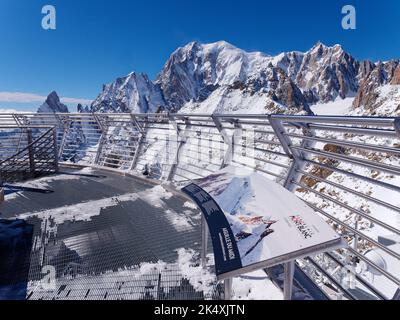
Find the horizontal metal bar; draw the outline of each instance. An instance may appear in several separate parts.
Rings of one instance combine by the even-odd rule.
[[[241,162],[233,159],[232,162],[242,165],[247,166],[245,167],[251,168],[256,170],[267,174],[273,176],[282,180],[284,180],[287,178],[283,176],[282,176],[271,171],[266,170],[258,167],[250,166],[248,164],[244,163]]]
[[[384,269],[379,266],[365,256],[361,254],[357,251],[350,247],[345,248],[345,250],[347,250],[351,252],[351,253],[359,258],[376,269],[382,274],[384,275],[397,285],[400,286],[400,279],[388,272]]]
[[[364,240],[372,244],[381,249],[393,257],[400,260],[400,254],[388,248],[377,241],[371,238],[360,232],[354,228],[340,220],[330,214],[319,208],[312,203],[308,201],[303,199],[304,203],[305,202],[314,210],[325,216],[327,218],[333,221],[337,224],[342,226],[343,227],[347,230],[351,231],[351,233],[355,234]],[[399,279],[399,283],[400,285],[400,281]]]
[[[204,161],[206,160],[200,157],[200,159],[189,156],[190,152],[197,152],[190,149],[186,149],[182,154],[183,157],[187,157],[187,158],[199,161],[200,160],[208,164],[209,165],[219,166],[222,164],[220,163],[216,163],[208,161]],[[222,162],[222,157],[221,160]]]
[[[309,262],[310,263],[323,274],[324,274],[324,276],[328,278],[330,282],[331,282],[349,298],[355,300],[356,300],[356,297],[348,290],[344,288],[343,287],[334,277],[327,272],[326,273],[325,269],[321,266],[314,260],[310,257],[305,257],[304,260]]]
[[[274,131],[264,130],[254,130],[254,133],[258,133],[263,134],[274,135],[272,136],[276,137],[276,133]]]
[[[255,159],[253,160],[259,161],[270,164],[276,166],[286,169],[289,169],[290,165],[286,165],[282,163],[280,163],[270,160],[260,158],[255,156],[256,157],[252,157],[245,155],[246,156],[240,155],[240,157],[245,157],[251,159]]]
[[[190,162],[185,162],[184,164],[188,166],[192,166],[198,168],[198,169],[207,171],[213,173],[216,171],[212,170],[198,166]]]
[[[288,121],[295,122],[293,121],[312,123],[345,123],[363,125],[378,125],[393,126],[396,117],[376,117],[354,116],[321,116],[293,115],[275,114],[270,117],[284,121]]]
[[[369,290],[375,294],[378,297],[383,300],[387,300],[389,298],[387,297],[377,289],[370,284],[364,279],[357,274],[355,274],[356,279]],[[332,254],[328,252],[327,252],[323,254],[332,260],[337,264],[342,267],[345,267],[345,265],[338,259]]]
[[[355,148],[373,151],[387,153],[395,154],[396,155],[400,155],[400,149],[397,149],[389,147],[385,147],[374,145],[363,143],[365,144],[361,144],[349,141],[342,140],[336,139],[330,139],[321,137],[300,135],[298,134],[286,133],[287,136],[314,141],[324,142],[330,144],[340,146],[347,146],[351,148]]]
[[[43,125],[21,125],[23,126],[16,125],[12,125],[8,126],[0,125],[0,129],[51,129],[55,126]]]
[[[378,180],[377,180],[364,176],[351,172],[340,169],[321,163],[306,159],[302,160],[308,164],[309,164],[313,165],[333,171],[350,177],[366,181],[367,182],[381,186],[395,191],[400,192],[400,187],[391,184]]]
[[[254,143],[258,143],[272,145],[283,147],[282,146],[279,142],[265,140],[259,139],[254,139]]]
[[[391,204],[378,199],[367,195],[363,193],[356,191],[353,189],[346,187],[345,186],[334,182],[314,175],[308,172],[301,170],[297,170],[296,168],[296,172],[300,173],[307,176],[319,181],[323,183],[325,183],[338,188],[342,190],[353,194],[380,205],[390,209],[397,212],[400,212],[400,207],[395,206]]]
[[[400,230],[399,230],[376,218],[358,209],[356,209],[329,196],[323,193],[317,191],[312,188],[309,187],[302,183],[292,180],[292,184],[293,183],[308,191],[312,192],[317,195],[342,207],[349,211],[354,213],[362,217],[375,223],[380,226],[397,234],[400,235]]]
[[[377,163],[372,161],[366,160],[359,158],[348,156],[330,152],[323,151],[312,148],[301,147],[295,146],[291,146],[291,148],[302,151],[310,153],[327,157],[333,159],[350,163],[364,167],[367,167],[374,170],[379,171],[384,171],[393,174],[400,175],[400,167],[398,167],[381,163]]]
[[[175,172],[175,176],[178,176],[183,178],[186,179],[181,182],[185,181],[191,181],[194,179],[190,178],[189,178],[183,175],[178,172]],[[182,181],[178,181],[180,182]]]
[[[336,126],[322,125],[308,124],[309,128],[315,130],[319,130],[337,132],[350,133],[360,135],[381,136],[396,138],[397,136],[396,132],[393,130],[386,130],[380,129],[366,128],[350,127]]]
[[[205,176],[201,175],[200,174],[187,169],[182,167],[179,165],[177,167],[178,170],[183,170],[183,171],[191,173],[202,178]]]

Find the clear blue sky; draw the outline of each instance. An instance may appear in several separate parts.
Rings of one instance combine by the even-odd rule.
[[[102,85],[132,71],[145,72],[153,79],[176,48],[194,40],[205,42],[225,40],[245,50],[260,51],[270,54],[291,50],[307,51],[318,39],[329,45],[339,43],[358,59],[383,60],[400,57],[400,0],[301,0],[284,1],[250,0],[243,1],[227,0],[205,0],[201,1],[179,0],[148,0],[144,1],[124,0],[103,1],[97,0],[0,0],[0,37],[2,45],[0,52],[0,92],[20,92],[46,96],[50,91],[55,90],[63,97],[93,99],[101,90]],[[57,30],[44,31],[41,27],[41,9],[44,4],[55,5],[57,12]],[[342,30],[341,25],[341,7],[346,4],[353,4],[357,10],[357,30]],[[36,102],[22,103],[0,101],[0,108],[10,107],[24,109],[41,103]]]

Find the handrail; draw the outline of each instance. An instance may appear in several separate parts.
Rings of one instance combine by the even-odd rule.
[[[9,114],[0,114],[0,131],[15,128],[23,130],[33,128],[54,130],[54,140],[59,150],[58,159],[61,163],[65,161],[116,169],[128,172],[141,173],[145,165],[159,167],[155,179],[167,179],[178,184],[196,177],[208,175],[226,164],[226,152],[234,152],[231,161],[237,165],[244,165],[265,175],[293,191],[342,232],[355,247],[344,254],[363,257],[366,249],[379,249],[389,256],[399,259],[400,253],[392,248],[365,234],[353,223],[356,218],[365,223],[371,223],[395,235],[399,235],[400,229],[386,220],[385,215],[400,214],[400,206],[388,196],[382,198],[373,192],[375,187],[396,199],[400,196],[400,184],[390,175],[400,175],[400,144],[399,117],[329,116],[312,116],[271,114],[185,114],[163,113],[140,114],[118,113],[53,113],[39,114],[31,113],[17,114],[25,117],[30,122],[19,123]],[[347,291],[336,278],[329,276],[329,270],[323,270],[318,257],[310,257],[308,261],[315,261],[314,267],[327,273],[326,281],[343,293]],[[357,274],[359,284],[367,283],[371,294],[379,298],[391,296]],[[323,206],[332,206],[349,212],[350,218],[345,219]],[[398,276],[389,270],[384,270],[383,275],[395,284],[399,281]],[[359,203],[356,208],[344,195],[354,197]],[[171,163],[169,157],[173,152],[177,152],[176,163]],[[10,144],[0,136],[0,147]],[[332,132],[340,132],[340,139],[332,138]],[[371,213],[361,208],[361,204],[366,207],[377,211]],[[373,262],[363,259],[369,265],[375,269]],[[176,149],[168,149],[172,141]],[[356,296],[347,294],[351,299]],[[17,155],[25,154],[22,150]]]
[[[42,129],[47,129],[44,133],[40,133],[38,137],[32,140],[32,129],[39,129],[33,126],[30,128],[22,128],[22,130],[26,130],[28,145],[5,159],[0,161],[0,175],[5,182],[9,182],[34,177],[52,172],[57,172],[58,170],[57,143],[55,127],[41,126]],[[0,137],[0,146],[2,140]]]
[[[15,158],[24,152],[25,152],[31,148],[36,144],[42,140],[47,134],[54,130],[54,128],[50,128],[50,129],[41,135],[41,136],[31,143],[26,147],[12,156],[4,160],[0,161],[0,165]],[[43,128],[47,128],[49,127],[45,127]]]

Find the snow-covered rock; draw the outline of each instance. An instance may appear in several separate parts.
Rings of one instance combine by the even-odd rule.
[[[366,114],[373,115],[376,107],[377,101],[380,95],[379,92],[381,87],[389,84],[396,85],[400,84],[400,81],[398,82],[399,73],[398,69],[400,65],[400,60],[392,60],[387,62],[378,62],[370,73],[361,81],[359,90],[353,104],[354,109],[358,108],[363,107]],[[387,114],[385,115],[389,116],[392,114]]]
[[[52,91],[48,96],[45,101],[39,108],[37,112],[40,113],[68,113],[68,107],[62,103],[61,103],[60,99],[58,95],[55,91]]]
[[[112,83],[104,86],[102,92],[94,101],[91,106],[92,111],[97,112],[126,112],[139,113],[156,112],[161,107],[165,105],[165,102],[160,87],[152,82],[146,74],[137,74],[133,72],[126,76],[118,79]]]
[[[332,47],[328,47],[321,43],[317,43],[312,49],[305,53],[298,73],[296,77],[296,82],[301,89],[309,92],[309,102],[328,102],[334,100],[338,97],[345,98],[356,93],[358,89],[358,75],[360,67],[360,63],[347,53],[343,49],[339,44]]]
[[[310,113],[310,105],[318,105],[355,97],[353,105],[355,109],[364,105],[368,111],[377,98],[376,89],[390,83],[394,85],[400,83],[400,70],[395,73],[400,61],[394,60],[384,62],[358,61],[348,53],[339,45],[327,46],[319,42],[306,52],[291,51],[272,56],[259,52],[247,52],[223,41],[207,44],[192,42],[174,51],[153,83],[146,75],[133,73],[121,78],[110,84],[104,86],[103,91],[92,104],[91,110],[102,112],[157,112],[161,110],[167,110],[171,112],[220,113]]]
[[[175,51],[156,80],[161,86],[170,108],[184,112],[236,112],[234,111],[269,113],[279,109],[294,108],[296,112],[309,111],[306,100],[302,93],[293,80],[290,72],[296,71],[296,67],[286,66],[287,62],[283,57],[274,58],[259,52],[247,52],[237,48],[226,42],[221,41],[205,45],[193,42]],[[287,57],[298,63],[301,58],[301,54],[289,53]]]
[[[400,116],[400,85],[395,85],[387,84],[376,88],[369,94],[373,95],[373,100],[367,102],[363,104],[358,107],[351,110],[353,114],[360,116],[365,114],[376,116]]]

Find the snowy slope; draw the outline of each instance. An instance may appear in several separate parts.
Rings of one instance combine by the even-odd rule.
[[[339,97],[334,100],[334,101],[326,103],[318,103],[310,106],[311,109],[315,115],[344,115],[349,114],[354,100],[355,99],[351,97],[343,99]]]
[[[356,115],[367,115],[365,114],[376,116],[400,116],[400,85],[395,85],[387,84],[382,86],[375,89],[375,98],[373,102],[367,105],[362,105],[359,107],[355,107],[350,110],[349,114]]]

